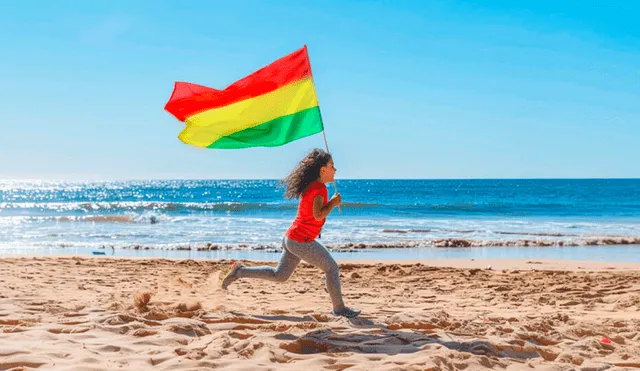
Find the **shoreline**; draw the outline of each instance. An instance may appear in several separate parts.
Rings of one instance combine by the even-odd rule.
[[[363,250],[404,249],[422,249],[467,248],[471,249],[482,248],[571,248],[619,246],[640,246],[640,236],[585,235],[578,238],[565,240],[559,239],[534,238],[528,239],[500,239],[447,237],[422,239],[390,240],[365,240],[358,242],[342,242],[338,243],[319,240],[324,246],[333,251],[346,252],[355,252]],[[235,250],[266,251],[275,251],[280,250],[282,244],[274,241],[278,240],[273,238],[273,242],[218,242],[196,241],[186,242],[152,243],[137,242],[121,243],[80,241],[40,243],[39,247],[30,246],[30,248],[46,248],[50,249],[65,248],[81,248],[131,250],[199,251],[231,251]]]
[[[419,262],[443,261],[447,259],[474,260],[479,261],[483,259],[502,261],[506,259],[539,261],[543,260],[556,261],[581,261],[597,263],[619,263],[640,264],[640,245],[609,245],[605,246],[561,247],[514,247],[428,248],[403,248],[336,250],[329,250],[337,261],[372,261],[389,262],[394,261]],[[248,250],[250,249],[198,251],[200,250],[130,249],[92,248],[88,247],[44,248],[16,248],[0,248],[0,258],[9,257],[59,256],[141,258],[168,258],[206,260],[233,259],[260,261],[279,261],[281,254],[281,249]],[[487,262],[482,268],[493,263]]]

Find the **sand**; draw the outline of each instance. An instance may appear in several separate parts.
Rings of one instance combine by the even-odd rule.
[[[112,257],[11,257],[0,259],[0,370],[157,370],[195,370],[211,368],[235,370],[459,370],[493,369],[498,370],[607,370],[640,368],[640,264],[536,260],[490,260],[446,259],[416,262],[340,262],[346,304],[362,309],[362,316],[352,320],[332,317],[321,271],[303,264],[286,283],[239,280],[226,292],[219,289],[218,280],[231,261],[151,259],[127,259]]]

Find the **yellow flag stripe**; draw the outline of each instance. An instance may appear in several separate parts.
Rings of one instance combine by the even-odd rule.
[[[205,111],[188,117],[185,121],[187,126],[179,135],[180,140],[185,143],[201,147],[206,147],[221,138],[240,131],[254,127],[282,116],[290,115],[300,111],[318,106],[318,102],[312,78],[305,78],[289,84],[269,93],[256,97],[248,99],[226,106]]]

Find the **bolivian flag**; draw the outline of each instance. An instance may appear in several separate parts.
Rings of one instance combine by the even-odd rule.
[[[183,82],[176,82],[171,97],[164,108],[187,126],[179,135],[179,139],[186,144],[207,148],[230,149],[280,146],[295,140],[321,132],[323,126],[306,46],[241,79],[222,90],[218,90],[199,85]]]

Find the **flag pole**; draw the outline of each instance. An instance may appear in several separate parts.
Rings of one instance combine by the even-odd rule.
[[[323,127],[323,131],[322,131],[324,139],[327,152],[328,153],[330,154],[325,132]],[[335,180],[335,177],[333,183],[336,194],[337,193],[339,193],[337,187]],[[342,213],[340,204],[338,206],[339,212]]]
[[[305,49],[307,53],[307,60],[309,64],[309,70],[311,74],[311,78],[313,83],[313,87],[315,91],[315,80],[312,72],[310,59],[308,53],[308,49],[307,45],[304,45]],[[331,154],[330,153],[324,127],[324,122],[323,124],[323,128],[322,132],[324,140],[327,153]],[[317,97],[317,91],[316,94],[316,98],[318,101],[318,110],[320,117],[322,123],[322,119],[321,108],[320,110],[319,100]],[[334,186],[335,192],[338,193],[337,185],[334,177],[334,181],[332,182]],[[341,207],[342,206],[338,205],[338,209],[341,214],[342,212]]]

